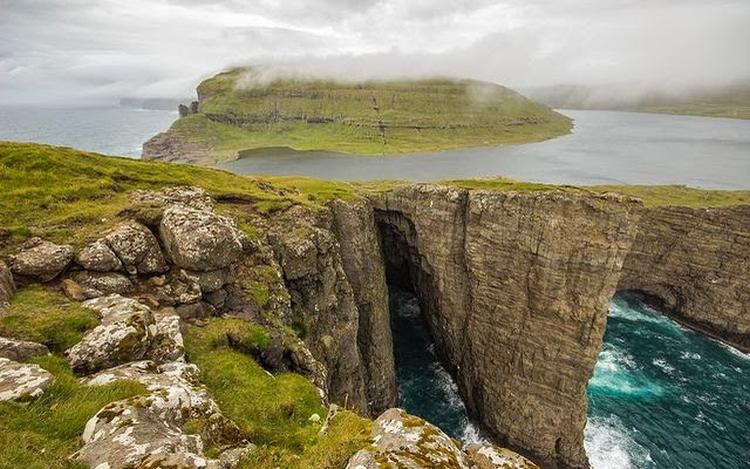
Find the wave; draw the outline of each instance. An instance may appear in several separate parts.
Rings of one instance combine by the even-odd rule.
[[[649,451],[634,440],[632,433],[628,431],[616,416],[612,415],[608,417],[595,417],[589,418],[585,430],[585,436],[584,445],[593,469],[615,469],[648,468],[655,467]]]
[[[589,389],[596,391],[602,391],[612,394],[621,394],[645,396],[650,395],[659,395],[663,393],[661,386],[647,378],[640,372],[633,356],[622,350],[617,349],[605,344],[604,348],[600,353],[593,375],[589,383]]]

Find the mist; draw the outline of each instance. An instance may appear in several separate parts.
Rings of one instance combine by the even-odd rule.
[[[94,3],[82,0],[0,0],[0,105],[91,105],[115,103],[122,97],[191,97],[199,81],[227,67],[253,65],[279,73],[350,81],[357,80],[439,76],[485,80],[520,89],[566,84],[580,85],[625,84],[631,90],[683,90],[750,82],[750,2],[743,0],[712,1],[624,0],[605,2],[590,0],[431,1],[417,0],[240,1],[232,0],[105,0]]]

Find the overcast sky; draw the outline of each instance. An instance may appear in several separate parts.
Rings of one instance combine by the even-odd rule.
[[[502,2],[483,0],[428,1],[424,0],[218,0],[0,0],[0,104],[91,102],[115,101],[121,96],[190,97],[199,80],[231,65],[269,63],[335,77],[354,78],[433,75],[465,76],[493,81],[517,88],[564,83],[598,83],[627,82],[673,86],[722,83],[750,79],[750,0],[510,0]]]

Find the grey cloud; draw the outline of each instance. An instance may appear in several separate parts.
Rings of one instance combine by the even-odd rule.
[[[668,87],[750,80],[750,3],[746,0],[609,0],[507,0],[503,2],[488,0],[333,0],[321,1],[299,0],[101,0],[0,0],[0,103],[112,102],[125,95],[179,97],[191,94],[199,80],[231,65],[261,64],[281,71],[353,79],[441,75],[485,79],[521,88],[562,83],[634,82]]]

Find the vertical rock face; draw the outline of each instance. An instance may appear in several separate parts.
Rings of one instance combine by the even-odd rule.
[[[618,288],[622,290],[639,290],[658,298],[667,313],[686,324],[745,350],[750,350],[750,251],[750,206],[709,208],[663,207],[649,209],[643,214],[632,250],[626,259]]]
[[[363,202],[351,204],[335,200],[330,206],[333,214],[333,228],[339,241],[344,270],[352,288],[359,315],[359,323],[357,339],[365,371],[365,387],[370,415],[377,415],[396,404],[397,398],[393,352],[384,264],[372,208],[369,202]]]
[[[438,350],[456,378],[470,411],[501,441],[530,454],[539,462],[552,467],[585,467],[589,465],[583,447],[583,430],[586,420],[586,388],[599,352],[606,323],[607,306],[617,285],[620,269],[634,237],[639,204],[616,196],[577,195],[560,192],[495,193],[422,185],[399,189],[373,198],[391,281],[403,282],[405,275],[419,297]]]

